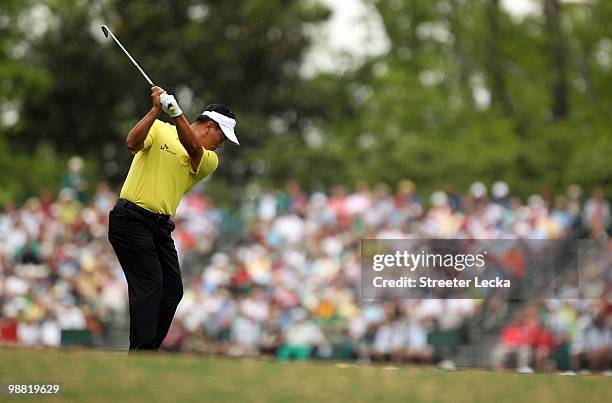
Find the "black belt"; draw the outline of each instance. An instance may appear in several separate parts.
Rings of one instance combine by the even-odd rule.
[[[121,198],[117,200],[117,205],[127,208],[136,212],[145,217],[156,221],[157,222],[166,222],[170,220],[170,216],[168,215],[156,213],[150,211],[126,199]]]

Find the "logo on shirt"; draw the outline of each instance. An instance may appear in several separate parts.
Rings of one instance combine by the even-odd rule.
[[[160,150],[163,150],[174,155],[176,155],[176,152],[171,151],[167,145],[168,144],[163,144],[165,145],[160,146]]]

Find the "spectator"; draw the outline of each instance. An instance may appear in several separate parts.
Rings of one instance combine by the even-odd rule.
[[[277,356],[280,361],[285,361],[290,359],[305,360],[309,358],[313,354],[315,349],[323,350],[328,343],[322,331],[315,323],[308,319],[306,311],[302,309],[297,309],[294,314],[294,322],[290,325],[285,334],[284,342],[278,351]]]
[[[610,203],[605,198],[603,188],[598,187],[593,190],[592,197],[587,200],[584,206],[582,217],[584,227],[588,231],[591,238],[598,238],[605,235],[610,226],[612,219],[610,209]]]
[[[75,192],[77,200],[84,205],[87,199],[86,198],[87,182],[83,174],[84,162],[82,158],[78,156],[73,156],[68,160],[67,171],[62,180],[62,187],[71,189]]]

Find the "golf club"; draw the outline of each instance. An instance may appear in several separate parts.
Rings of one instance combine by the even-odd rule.
[[[101,28],[106,38],[110,35],[117,44],[137,68],[144,77],[150,86],[154,85],[152,81],[144,71],[133,58],[125,48],[119,41],[108,27],[107,25],[102,25]],[[170,106],[169,110],[173,114],[174,107]]]

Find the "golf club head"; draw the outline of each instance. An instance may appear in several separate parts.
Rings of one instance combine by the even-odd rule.
[[[106,25],[102,25],[101,27],[102,31],[104,34],[107,39],[109,35],[109,31],[107,26]]]

